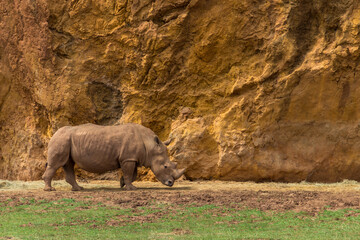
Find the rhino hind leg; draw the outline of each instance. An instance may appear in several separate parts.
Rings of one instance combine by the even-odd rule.
[[[65,134],[66,136],[66,132],[62,131],[60,131],[56,138],[52,139],[49,144],[48,149],[48,153],[47,166],[45,171],[42,177],[45,183],[45,187],[44,190],[47,191],[56,191],[54,190],[56,189],[51,186],[52,177],[53,178],[57,170],[62,167],[69,161],[70,155],[70,142],[68,137],[64,137]]]
[[[61,164],[61,165],[57,162],[53,163],[55,162],[51,161],[51,157],[50,160],[48,158],[48,163],[45,171],[42,177],[45,183],[45,187],[44,190],[47,191],[55,191],[55,188],[52,187],[51,184],[52,179],[54,176],[56,172],[64,163]]]
[[[76,191],[83,190],[84,188],[79,186],[77,182],[76,182],[74,169],[74,165],[75,165],[72,159],[70,158],[69,160],[63,167],[65,174],[66,183],[67,181],[72,187],[72,191]]]
[[[46,168],[45,172],[42,177],[45,182],[45,186],[44,190],[47,191],[55,191],[55,187],[54,189],[51,185],[51,181],[57,170],[57,168],[54,168],[48,165]]]
[[[124,177],[122,176],[121,175],[120,182],[120,188],[123,188],[125,185]]]

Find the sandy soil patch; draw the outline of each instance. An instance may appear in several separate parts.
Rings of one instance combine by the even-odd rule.
[[[78,192],[72,192],[70,186],[64,181],[54,181],[53,186],[58,190],[54,192],[46,192],[42,190],[45,184],[41,181],[28,182],[0,180],[0,202],[5,202],[12,198],[11,204],[24,204],[18,199],[57,200],[65,198],[70,198],[126,208],[135,208],[143,206],[152,205],[155,203],[167,204],[172,207],[187,205],[195,205],[199,206],[211,204],[221,206],[227,206],[235,208],[254,208],[266,211],[284,211],[288,210],[299,211],[304,211],[316,214],[324,209],[338,209],[349,208],[360,209],[360,183],[353,181],[345,181],[341,183],[329,184],[305,183],[290,184],[282,183],[225,182],[219,181],[195,181],[197,182],[183,181],[177,182],[174,187],[170,188],[163,185],[157,182],[135,182],[134,184],[139,190],[131,191],[120,190],[118,181],[82,181],[78,183],[86,189]]]

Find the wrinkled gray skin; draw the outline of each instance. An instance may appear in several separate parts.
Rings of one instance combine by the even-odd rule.
[[[55,173],[59,168],[63,167],[65,173],[66,181],[72,186],[72,190],[77,191],[82,189],[75,180],[74,167],[75,162],[82,169],[95,173],[102,173],[120,168],[123,170],[123,176],[120,181],[120,187],[126,185],[125,189],[132,190],[136,189],[131,183],[136,179],[137,171],[137,167],[142,166],[149,167],[153,172],[159,181],[168,186],[172,186],[176,180],[183,174],[185,169],[180,170],[176,169],[176,164],[169,160],[166,147],[159,139],[154,132],[143,126],[136,124],[128,124],[113,126],[102,126],[91,124],[86,124],[72,127],[69,126],[60,128],[53,136],[50,141],[48,147],[48,157],[47,166],[43,178],[45,182],[45,191],[52,191],[56,190],[51,186],[51,181]]]

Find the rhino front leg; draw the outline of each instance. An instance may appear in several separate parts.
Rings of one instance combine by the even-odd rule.
[[[126,185],[125,188],[127,190],[136,190],[136,187],[132,185],[133,179],[135,178],[136,180],[136,174],[134,178],[134,174],[136,171],[136,162],[134,161],[126,161],[121,164],[121,167],[123,172],[123,176],[120,180],[120,186],[122,186]]]
[[[76,181],[75,176],[74,167],[74,163],[71,158],[64,166],[63,169],[64,169],[66,182],[68,182],[72,187],[72,191],[76,191],[83,190],[83,187],[80,187]]]
[[[134,182],[137,178],[137,167],[135,167],[133,175],[132,182]],[[120,186],[122,189],[125,185],[124,176],[122,176],[120,180]]]

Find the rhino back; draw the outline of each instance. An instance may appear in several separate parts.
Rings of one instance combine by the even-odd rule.
[[[141,139],[130,125],[108,126],[100,126],[92,124],[87,124],[73,127],[71,134],[71,156],[75,163],[81,168],[90,172],[101,173],[108,171],[117,169],[120,167],[121,161],[131,158],[136,159],[141,158],[143,153]]]

